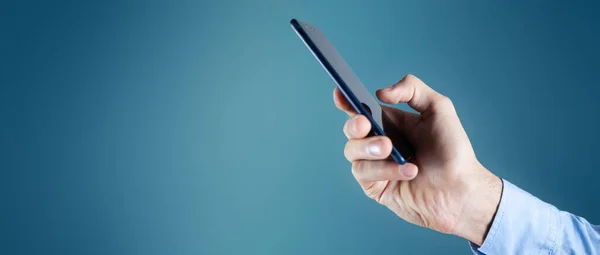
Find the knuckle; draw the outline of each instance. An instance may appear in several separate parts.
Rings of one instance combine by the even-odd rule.
[[[445,96],[441,96],[441,97],[440,101],[444,103],[444,104],[451,105],[453,104],[452,100],[449,97]]]
[[[407,82],[411,82],[417,80],[417,77],[415,75],[411,74],[407,74],[406,76],[405,74],[404,80]]]
[[[348,161],[352,161],[351,145],[352,147],[351,141],[348,141],[345,146],[344,149],[344,155]]]
[[[406,86],[412,84],[416,78],[417,77],[411,74],[407,74],[394,85],[394,87]]]
[[[360,173],[362,169],[362,165],[363,165],[362,161],[355,161],[357,162],[352,162],[352,172],[357,179],[358,179]]]
[[[349,120],[347,121],[346,121],[343,127],[343,132],[346,136],[347,137],[349,138],[349,134],[350,135],[348,131]]]
[[[433,102],[433,104],[434,110],[439,111],[443,111],[454,110],[454,106],[452,101],[449,97],[441,95]]]

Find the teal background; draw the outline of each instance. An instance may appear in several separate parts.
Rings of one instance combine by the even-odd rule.
[[[302,1],[106,1],[92,2],[24,1],[0,3],[0,118],[0,254],[470,254],[466,240],[410,225],[364,196],[351,174],[343,155],[345,115],[334,108],[332,97],[333,83],[289,26],[289,19],[295,17],[321,27],[370,90],[392,84],[411,72],[453,100],[480,160],[495,173],[560,208],[582,216],[595,223],[600,223],[598,142],[600,117],[599,86],[600,31],[597,4],[572,1]]]

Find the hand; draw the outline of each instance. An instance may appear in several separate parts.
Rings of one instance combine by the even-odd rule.
[[[366,137],[371,129],[370,123],[365,116],[357,114],[337,88],[334,92],[334,100],[337,107],[352,117],[344,125],[344,132],[348,138],[344,153],[348,161],[352,162],[352,172],[367,196],[386,206],[400,217],[409,222],[441,232],[460,236],[478,245],[482,245],[498,205],[502,189],[502,181],[479,163],[450,99],[438,93],[414,76],[408,75],[393,86],[377,91],[377,97],[383,102],[389,104],[406,103],[420,114],[415,114],[385,106],[381,107],[391,120],[411,143],[416,155],[410,163],[401,165],[387,159],[391,153],[392,143],[390,139],[384,136]]]

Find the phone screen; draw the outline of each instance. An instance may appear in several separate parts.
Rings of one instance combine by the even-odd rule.
[[[350,67],[323,33],[317,28],[309,24],[293,19],[291,22],[294,29],[320,63],[327,71],[343,93],[357,111],[362,114],[368,115],[373,127],[369,135],[387,135],[392,141],[394,146],[391,157],[397,162],[401,164],[405,163],[412,155],[412,151],[407,141],[396,124],[392,123],[388,116],[384,113],[380,105],[369,92]]]

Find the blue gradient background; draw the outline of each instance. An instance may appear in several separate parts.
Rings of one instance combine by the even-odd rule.
[[[364,196],[350,174],[350,165],[343,157],[345,115],[334,108],[331,97],[334,84],[290,28],[288,19],[295,17],[321,27],[371,91],[391,84],[410,72],[453,99],[480,160],[492,171],[547,201],[596,223],[600,222],[599,112],[600,30],[597,4],[572,1],[436,1],[302,1],[168,1],[36,2],[0,3],[0,87],[0,171],[0,254],[469,254],[467,241],[410,225]]]

